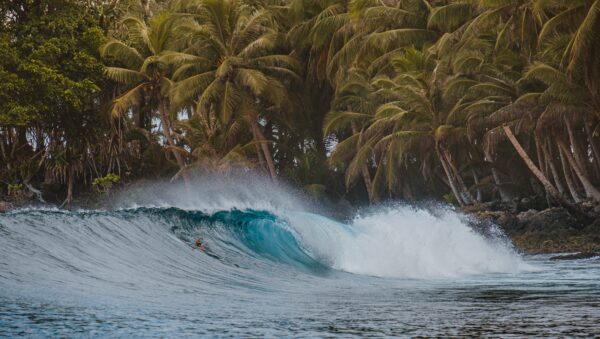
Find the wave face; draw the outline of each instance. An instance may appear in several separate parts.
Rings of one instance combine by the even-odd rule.
[[[380,208],[348,223],[341,223],[317,214],[306,212],[306,205],[282,188],[272,187],[260,182],[244,186],[212,182],[193,193],[188,189],[167,189],[161,187],[132,194],[145,199],[119,198],[122,208],[102,211],[19,210],[0,216],[0,284],[8,287],[67,288],[89,292],[127,295],[133,290],[162,295],[192,290],[222,292],[244,287],[263,289],[292,285],[300,279],[326,279],[343,276],[349,280],[349,274],[398,278],[440,278],[493,273],[513,273],[531,268],[499,237],[484,237],[469,228],[457,213],[441,208],[434,212],[402,206]],[[207,248],[206,254],[194,248],[193,242],[201,237]]]

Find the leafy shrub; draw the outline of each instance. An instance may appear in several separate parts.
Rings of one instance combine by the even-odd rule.
[[[93,180],[92,185],[92,187],[96,189],[99,192],[108,194],[113,186],[114,185],[119,183],[121,179],[120,176],[113,173],[110,173],[103,177],[99,177]]]

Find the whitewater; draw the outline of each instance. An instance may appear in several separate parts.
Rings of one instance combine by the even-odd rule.
[[[394,204],[367,209],[346,220],[336,220],[295,191],[254,176],[235,181],[207,177],[188,186],[154,184],[113,195],[109,209],[65,211],[52,208],[21,209],[0,215],[0,337],[19,335],[44,336],[272,336],[450,336],[511,335],[592,336],[600,334],[600,260],[593,259],[567,263],[552,262],[547,255],[525,256],[518,253],[498,228],[474,229],[463,215],[446,206],[429,204],[426,208]],[[207,251],[196,249],[193,241],[201,238]]]

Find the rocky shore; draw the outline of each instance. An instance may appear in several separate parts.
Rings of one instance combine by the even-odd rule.
[[[522,199],[510,203],[500,202],[492,202],[462,209],[469,215],[472,216],[476,223],[483,225],[493,223],[501,227],[517,248],[526,253],[566,253],[570,252],[591,253],[600,252],[600,206],[587,202],[582,203],[581,207],[590,217],[585,220],[579,220],[570,215],[566,210],[560,207],[543,208],[544,203],[533,199]]]

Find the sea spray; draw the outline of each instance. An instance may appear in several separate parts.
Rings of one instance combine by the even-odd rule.
[[[502,237],[484,237],[466,224],[462,216],[448,209],[439,208],[434,214],[427,210],[406,206],[399,205],[379,208],[365,216],[356,217],[349,225],[344,225],[316,215],[305,214],[290,221],[312,252],[328,261],[334,268],[353,273],[387,277],[414,278],[455,277],[466,275],[489,273],[513,273],[531,269]]]

